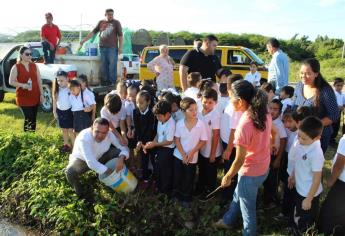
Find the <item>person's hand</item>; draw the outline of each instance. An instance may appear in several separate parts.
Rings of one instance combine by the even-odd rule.
[[[281,164],[281,159],[277,158],[273,161],[272,165],[273,169],[279,169]]]
[[[145,148],[146,149],[150,149],[155,148],[157,143],[154,141],[146,143]]]
[[[278,150],[277,149],[275,145],[272,145],[271,148],[271,155],[276,155]]]
[[[313,201],[308,198],[305,198],[302,202],[302,209],[306,211],[311,209],[312,202]]]
[[[226,174],[222,179],[221,184],[222,188],[224,188],[230,186],[231,182],[231,180],[230,176]]]
[[[122,53],[122,49],[119,48],[118,51],[118,55],[121,55]]]
[[[91,112],[93,108],[90,106],[91,107],[86,107],[84,108],[84,112]]]
[[[214,156],[210,156],[209,161],[210,163],[214,163],[216,159],[216,157]]]
[[[288,179],[288,188],[291,189],[295,186],[295,180],[294,176],[289,176]]]
[[[29,84],[25,83],[24,83],[20,85],[21,88],[27,90],[30,88]]]
[[[222,158],[225,160],[229,160],[231,153],[232,152],[228,149],[225,149],[225,150],[222,155]]]
[[[127,138],[133,138],[133,135],[131,134],[133,134],[131,129],[128,129],[127,134]]]
[[[182,160],[183,164],[189,165],[188,164],[188,155],[187,154],[183,154],[182,156]]]
[[[136,150],[139,151],[142,147],[143,146],[141,141],[139,141],[136,146]]]
[[[123,136],[121,136],[119,140],[121,145],[123,146],[127,146],[128,145],[128,141],[126,137],[125,136],[124,134]]]
[[[194,157],[195,151],[191,150],[193,151],[190,151],[187,155],[187,160],[188,164],[192,162]]]
[[[117,172],[121,171],[124,167],[124,157],[119,157],[116,164],[116,172]]]

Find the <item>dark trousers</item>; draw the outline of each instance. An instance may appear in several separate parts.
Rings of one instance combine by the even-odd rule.
[[[38,109],[38,105],[36,106],[22,106],[20,107],[23,113],[24,117],[24,132],[31,131],[35,131],[36,129],[36,122]]]
[[[266,179],[263,184],[264,188],[264,204],[268,204],[272,202],[277,202],[277,195],[279,179],[278,177],[279,171],[279,169],[274,169],[272,166],[274,161],[276,157],[272,155],[271,157],[271,161],[270,166],[269,173]]]
[[[331,138],[331,142],[334,142],[338,134],[340,127],[341,119],[339,116],[339,119],[335,122],[333,124],[332,123],[333,131]]]
[[[143,150],[140,150],[141,161],[141,165],[143,176],[143,180],[149,180],[150,176],[151,177],[154,179],[155,179],[156,169],[156,164],[153,150],[147,150],[147,153],[144,153]],[[149,162],[151,162],[153,169],[153,171],[149,170]]]
[[[192,201],[192,195],[194,182],[196,171],[196,165],[198,164],[183,164],[182,160],[178,159],[179,158],[174,157],[174,176],[173,191],[173,195],[179,200],[188,202]]]
[[[289,176],[287,172],[288,156],[288,154],[285,150],[282,156],[282,162],[280,167],[280,171],[279,173],[280,179],[283,183],[284,186],[283,191],[282,211],[283,214],[288,217],[291,218],[293,217],[294,203],[295,188],[291,189],[288,188],[288,178]]]
[[[328,193],[326,198],[321,208],[319,217],[318,226],[319,231],[320,231],[326,235],[342,236],[345,235],[345,206],[344,202],[345,196],[345,182],[341,181],[338,179],[332,187]]]
[[[199,174],[198,179],[198,189],[199,189],[203,192],[210,192],[214,190],[216,188],[217,184],[217,167],[221,157],[216,157],[216,158],[215,162],[211,163],[209,158],[207,158],[199,154],[198,161]]]
[[[157,182],[159,191],[168,195],[170,195],[172,191],[173,181],[173,176],[174,158],[173,156],[174,148],[162,147],[160,147],[156,149],[156,154],[157,160],[156,158],[157,166]]]
[[[69,163],[65,171],[66,176],[68,181],[72,186],[78,196],[81,197],[86,196],[84,195],[90,192],[88,191],[84,191],[80,182],[80,176],[84,173],[90,170],[85,161],[80,159],[74,159],[73,161]],[[111,146],[109,150],[105,153],[102,156],[99,160],[100,163],[104,164],[110,160],[114,158],[117,158],[120,153],[120,150],[113,146]]]
[[[53,50],[50,49],[50,45],[47,41],[43,41],[42,44],[43,51],[45,63],[50,64],[54,64],[55,56],[55,49]]]
[[[223,188],[223,197],[230,200],[231,203],[233,196],[233,195],[236,188],[237,184],[238,175],[236,174],[233,178],[229,187]],[[232,165],[235,159],[236,155],[236,148],[234,147],[230,156],[229,160],[224,160],[223,171],[224,169],[224,175],[228,172]],[[223,142],[222,141],[223,150],[225,150],[227,146],[227,143]]]
[[[319,196],[313,198],[311,208],[310,210],[303,210],[302,207],[302,203],[305,198],[297,193],[297,191],[296,190],[294,201],[295,205],[294,212],[294,226],[297,232],[297,235],[303,235],[304,232],[314,224],[318,213],[319,205]]]

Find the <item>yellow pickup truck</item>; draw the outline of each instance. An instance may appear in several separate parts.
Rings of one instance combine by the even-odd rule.
[[[219,57],[222,67],[230,69],[233,74],[239,74],[244,75],[249,72],[250,62],[255,61],[258,66],[258,70],[261,74],[262,83],[263,82],[267,81],[268,72],[266,67],[264,61],[257,56],[253,51],[245,47],[239,46],[218,46],[215,53]],[[141,57],[141,63],[139,76],[140,80],[152,80],[155,76],[147,67],[147,63],[151,61],[154,58],[159,55],[159,46],[152,46],[150,47],[145,47],[142,52]],[[174,79],[174,84],[176,87],[180,87],[179,70],[179,64],[181,59],[185,53],[189,50],[193,49],[193,45],[188,45],[184,46],[168,46],[169,50],[169,54],[175,62],[174,73],[173,77]]]

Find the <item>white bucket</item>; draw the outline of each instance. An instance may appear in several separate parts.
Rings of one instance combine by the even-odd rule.
[[[106,185],[110,187],[117,192],[129,193],[134,191],[137,185],[137,180],[134,175],[130,172],[126,166],[120,171],[116,172],[115,168],[116,166],[117,158],[114,158],[106,163],[105,165],[109,168],[115,170],[110,175],[106,176],[100,175],[98,179]]]

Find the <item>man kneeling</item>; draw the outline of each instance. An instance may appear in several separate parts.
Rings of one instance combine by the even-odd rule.
[[[68,165],[66,169],[66,174],[68,182],[70,183],[75,190],[78,196],[85,199],[90,202],[92,202],[92,195],[83,190],[80,181],[80,176],[84,173],[91,169],[100,175],[104,174],[107,175],[111,174],[114,170],[110,169],[103,164],[114,158],[118,158],[116,165],[116,171],[120,171],[124,166],[124,159],[128,159],[129,155],[128,148],[124,146],[120,145],[119,141],[111,131],[109,131],[109,121],[103,118],[97,118],[94,122],[92,127],[82,130],[78,135],[75,141],[72,154],[70,156]]]

